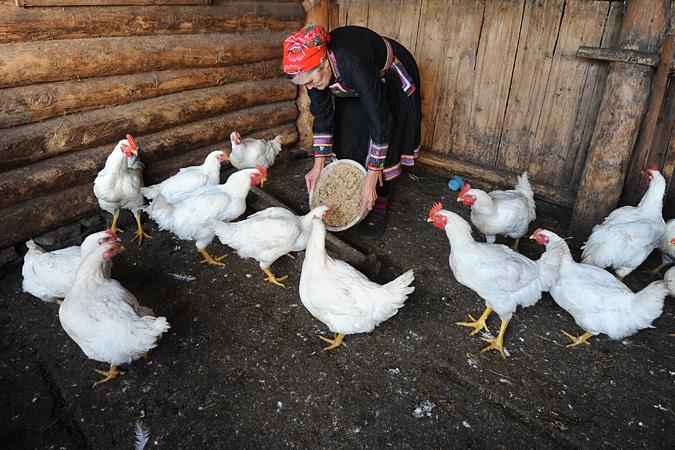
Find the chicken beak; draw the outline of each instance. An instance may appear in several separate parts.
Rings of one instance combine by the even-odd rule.
[[[456,200],[458,202],[462,202],[464,200],[463,197],[459,196],[458,197]]]
[[[536,238],[534,234],[533,234],[529,236],[530,241],[531,240],[535,240]]]
[[[260,182],[260,188],[262,188],[263,187],[266,180],[265,178],[262,178]]]
[[[122,244],[118,244],[118,252],[121,252],[125,250],[125,248]]]
[[[675,246],[675,240],[671,240],[667,245],[667,246],[671,247]]]
[[[433,218],[428,218],[427,217],[426,222],[431,223],[433,223],[434,219],[433,221]]]

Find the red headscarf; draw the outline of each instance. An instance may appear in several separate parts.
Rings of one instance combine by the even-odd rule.
[[[294,75],[318,67],[327,51],[327,44],[329,41],[329,36],[321,25],[309,25],[298,31],[293,33],[284,41],[283,68],[284,72],[290,75]]]

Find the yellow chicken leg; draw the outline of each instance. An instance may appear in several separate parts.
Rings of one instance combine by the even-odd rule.
[[[132,239],[132,241],[138,239],[139,243],[139,245],[141,245],[143,238],[152,238],[152,236],[146,233],[143,229],[141,223],[141,218],[139,214],[134,215],[137,225],[137,230],[135,235]]]
[[[265,268],[263,269],[262,269],[267,276],[266,281],[268,281],[271,283],[285,288],[285,285],[279,282],[286,279],[288,275],[281,277],[277,277],[273,274],[269,268]]]
[[[499,351],[502,359],[507,359],[503,350],[503,337],[506,329],[508,325],[509,321],[502,321],[500,328],[499,335],[495,338],[480,338],[483,340],[491,344],[481,350],[481,352],[489,351],[494,349]]]
[[[110,230],[114,233],[124,232],[125,231],[117,227],[119,216],[119,209],[116,209],[113,215],[113,219],[112,224]]]
[[[341,346],[343,343],[343,339],[344,341],[345,334],[340,333],[336,333],[336,335],[335,339],[331,339],[321,336],[319,336],[321,340],[330,344],[329,346],[323,348],[324,351],[328,351],[336,348]]]
[[[127,372],[119,371],[116,365],[112,364],[111,365],[110,369],[107,371],[96,369],[95,368],[95,372],[103,376],[106,377],[94,383],[93,387],[94,387],[100,384],[105,383],[115,378],[120,375],[123,375]]]
[[[481,329],[485,329],[486,332],[490,332],[486,324],[486,320],[492,311],[492,307],[486,307],[483,313],[477,321],[473,316],[469,314],[469,318],[473,321],[471,322],[457,322],[456,325],[464,326],[469,327],[474,327],[474,330],[471,331],[470,335],[473,335],[481,331]]]
[[[593,336],[590,332],[586,332],[580,336],[575,336],[563,330],[560,331],[572,341],[572,342],[565,347],[568,348],[573,348],[578,346],[583,343],[590,346],[590,342],[586,341]]]
[[[219,261],[230,255],[223,255],[216,258],[214,258],[210,255],[206,249],[199,249],[198,247],[197,251],[205,258],[200,262],[215,265],[224,266],[225,264]]]

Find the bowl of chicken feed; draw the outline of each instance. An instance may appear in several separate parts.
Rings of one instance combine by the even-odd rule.
[[[361,189],[367,173],[364,167],[352,160],[343,159],[335,161],[327,165],[322,171],[315,188],[309,195],[309,203],[310,209],[323,205],[329,206],[331,212],[326,218],[326,229],[333,232],[339,232],[350,228],[360,222],[361,218],[359,214],[361,203]]]

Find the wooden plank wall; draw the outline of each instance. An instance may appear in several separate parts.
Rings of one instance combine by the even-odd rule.
[[[132,132],[141,146],[147,181],[152,183],[163,180],[182,166],[199,163],[211,150],[228,146],[230,132],[236,128],[243,134],[271,137],[284,133],[287,143],[296,142],[296,88],[282,77],[280,56],[283,39],[305,22],[302,5],[292,1],[250,2],[215,0],[208,6],[142,6],[16,7],[13,0],[0,0],[0,218],[0,247],[10,245],[99,210],[91,188],[94,178],[119,139]]]
[[[606,65],[575,58],[576,49],[581,45],[612,47],[616,42],[622,19],[623,1],[558,0],[334,0],[339,10],[339,24],[364,25],[399,41],[414,54],[421,71],[423,114],[422,133],[423,145],[422,162],[497,185],[511,184],[520,172],[528,170],[538,197],[566,208],[573,207],[604,85]]]

